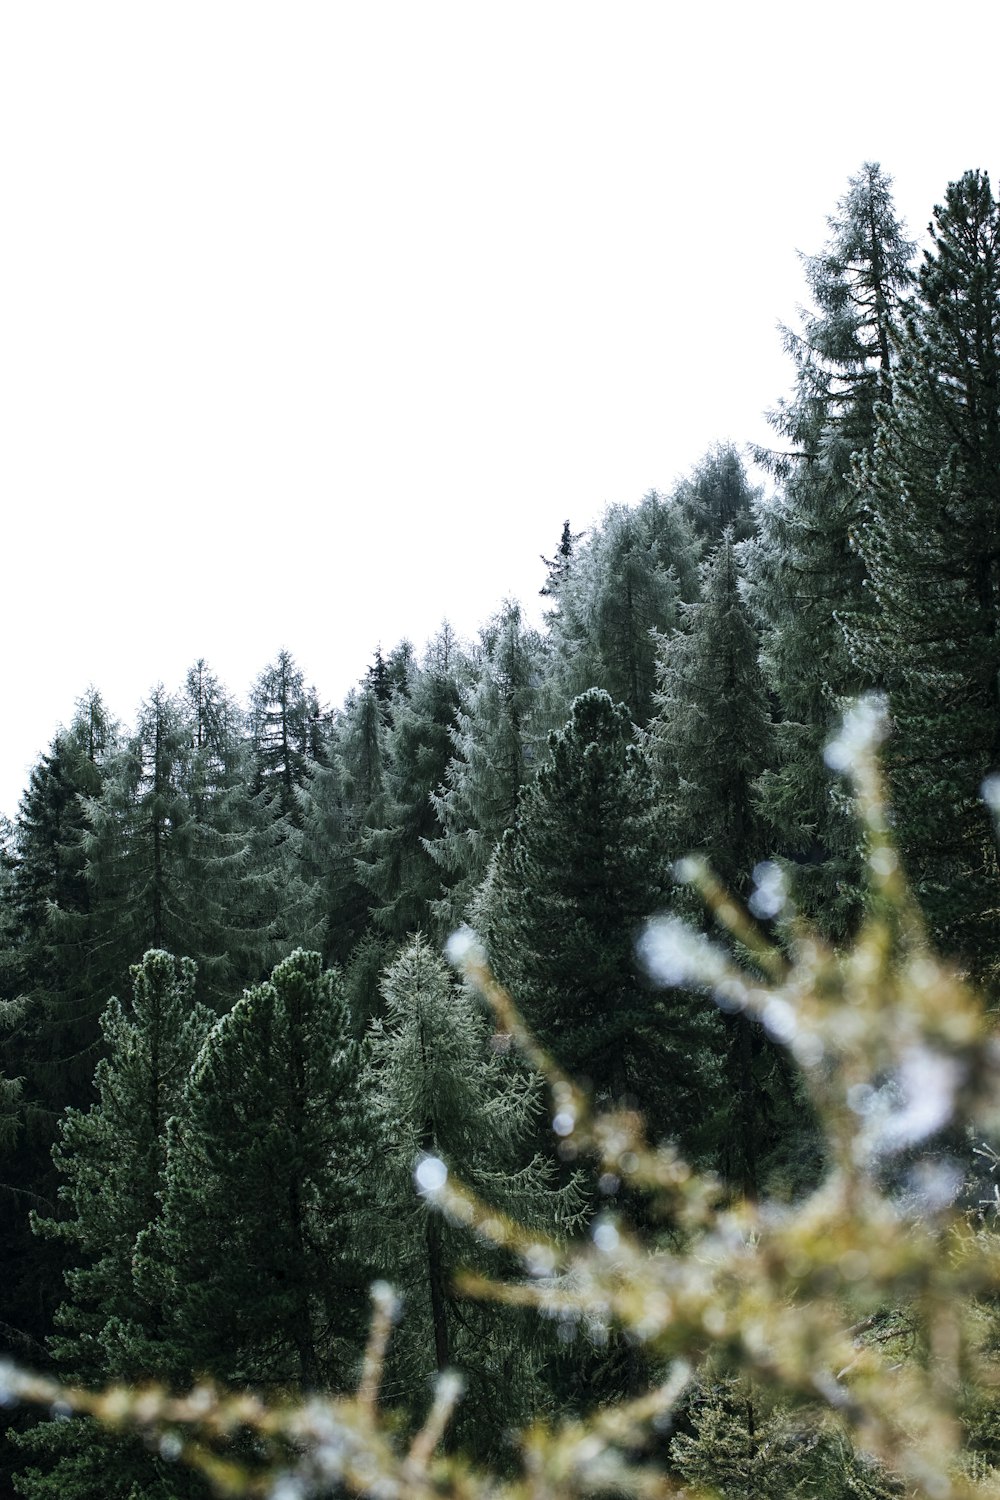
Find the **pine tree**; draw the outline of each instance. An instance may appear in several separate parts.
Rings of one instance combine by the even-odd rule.
[[[374,1024],[366,1045],[365,1093],[379,1144],[374,1198],[368,1209],[377,1225],[392,1224],[394,1233],[374,1235],[383,1273],[404,1295],[404,1315],[393,1346],[387,1395],[400,1394],[407,1406],[420,1408],[430,1394],[429,1376],[454,1364],[465,1376],[469,1386],[460,1411],[460,1437],[482,1449],[495,1449],[506,1425],[534,1414],[545,1395],[539,1376],[545,1345],[529,1335],[520,1317],[492,1306],[456,1299],[453,1284],[456,1269],[471,1262],[496,1272],[498,1260],[416,1194],[413,1171],[421,1158],[434,1158],[497,1208],[557,1235],[571,1223],[579,1201],[575,1184],[556,1190],[551,1170],[525,1148],[540,1105],[539,1081],[528,1075],[512,1056],[493,1050],[485,1021],[468,992],[454,982],[446,967],[419,934],[388,968],[383,981],[385,1018]]]
[[[986,173],[969,172],[950,186],[931,226],[932,241],[919,274],[918,293],[907,315],[891,403],[881,405],[875,452],[861,470],[866,519],[859,540],[869,576],[873,608],[851,630],[858,668],[889,691],[895,729],[887,754],[903,858],[940,943],[995,981],[998,950],[995,929],[1000,893],[997,848],[989,815],[979,799],[982,780],[1000,769],[1000,212]]]
[[[627,709],[597,688],[575,700],[568,724],[549,738],[549,756],[521,794],[516,820],[502,840],[475,914],[497,972],[522,1008],[530,1026],[571,1075],[588,1079],[600,1099],[642,1098],[654,1130],[669,1133],[695,1150],[717,1083],[712,1043],[718,1026],[713,1009],[704,1002],[669,1001],[647,989],[636,971],[632,946],[639,924],[663,904],[667,873],[653,820],[653,785],[646,762],[632,742]]]
[[[777,766],[766,773],[762,785],[768,818],[781,837],[782,852],[797,864],[796,887],[801,904],[834,936],[842,936],[856,921],[860,870],[853,825],[824,770],[821,749],[841,716],[846,701],[871,684],[869,675],[847,651],[842,622],[866,608],[863,560],[852,543],[862,514],[851,471],[857,455],[870,453],[874,440],[876,403],[889,395],[900,300],[910,284],[913,247],[894,212],[890,179],[876,163],[865,163],[829,221],[830,239],[822,252],[803,261],[814,309],[804,312],[801,333],[785,329],[785,346],[797,365],[795,394],[770,419],[791,449],[761,455],[785,487],[759,508],[760,535],[749,560],[754,603],[762,622],[764,676],[779,709]]]
[[[138,1239],[158,1213],[164,1180],[168,1121],[180,1106],[188,1072],[211,1022],[210,1013],[196,1003],[194,964],[153,950],[133,970],[134,994],[129,1008],[112,998],[101,1021],[106,1053],[95,1074],[96,1101],[87,1112],[71,1109],[65,1114],[53,1158],[65,1181],[60,1193],[66,1217],[33,1219],[36,1234],[66,1242],[76,1263],[66,1277],[68,1295],[57,1318],[63,1331],[50,1340],[52,1354],[64,1378],[97,1384],[112,1380],[139,1381],[160,1375],[161,1310],[136,1287],[133,1266]],[[158,1472],[167,1469],[136,1440],[113,1441],[86,1421],[54,1421],[43,1423],[16,1441],[32,1458],[33,1470],[18,1477],[19,1492],[33,1500],[57,1496],[65,1500],[85,1500],[96,1492],[111,1496],[173,1494],[175,1490],[158,1488]],[[95,1476],[103,1471],[103,1483],[95,1490]]]
[[[151,1300],[162,1299],[171,1347],[171,1369],[180,1380],[204,1370],[236,1383],[345,1387],[352,1374],[358,1340],[364,1337],[366,1283],[347,1244],[350,1219],[356,1204],[362,1144],[357,1103],[357,1047],[352,1041],[338,973],[322,970],[320,954],[297,951],[274,968],[270,981],[250,989],[214,1027],[193,1070],[183,1110],[170,1135],[161,1220],[141,1241],[137,1273]]]

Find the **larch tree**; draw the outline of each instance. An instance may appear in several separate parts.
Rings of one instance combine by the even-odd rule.
[[[702,854],[731,893],[746,897],[752,870],[770,853],[770,832],[759,810],[757,781],[771,760],[772,730],[758,663],[758,639],[742,590],[741,546],[728,530],[702,567],[702,599],[684,608],[685,628],[662,642],[658,710],[646,741],[659,785],[658,812],[665,845],[682,855]],[[731,1108],[728,1128],[723,1133],[723,1164],[748,1197],[757,1197],[763,1129],[761,1115],[767,1098],[763,1074],[774,1074],[778,1057],[758,1025],[739,1012],[726,1018],[726,1071]]]
[[[409,696],[396,695],[391,702],[391,723],[386,736],[387,760],[379,821],[365,829],[360,841],[357,871],[370,896],[372,923],[396,942],[429,925],[431,903],[441,895],[441,872],[427,845],[440,831],[431,797],[443,783],[453,750],[451,736],[458,704],[458,674],[462,658],[451,636],[441,635],[432,643],[424,665],[412,675]]]
[[[431,905],[439,926],[447,931],[461,922],[473,893],[484,878],[494,848],[514,816],[520,788],[528,778],[537,735],[535,730],[542,664],[542,644],[538,633],[525,625],[520,607],[509,600],[481,633],[478,660],[471,679],[461,683],[455,723],[451,731],[453,751],[440,788],[430,794],[440,827],[440,835],[427,841],[426,848],[440,868],[445,895]]]
[[[909,872],[939,942],[995,984],[1000,946],[995,938],[1000,886],[995,828],[980,793],[985,779],[1000,772],[1000,211],[986,173],[971,171],[950,186],[935,219],[902,337],[891,402],[882,403],[874,452],[861,468],[861,487],[867,516],[859,536],[873,605],[851,631],[858,668],[888,692],[895,730],[887,754],[899,840]]]
[[[853,825],[823,764],[822,751],[848,700],[872,683],[868,674],[846,647],[844,623],[866,609],[865,562],[855,544],[862,511],[852,472],[858,457],[872,452],[876,405],[889,397],[901,300],[911,283],[912,246],[895,212],[889,178],[875,162],[863,165],[829,221],[830,237],[820,254],[803,258],[813,306],[802,314],[801,331],[785,330],[785,345],[796,365],[795,394],[772,415],[772,423],[789,448],[760,455],[782,483],[778,493],[759,506],[759,538],[748,559],[754,604],[763,626],[762,656],[767,686],[778,706],[777,759],[761,783],[769,819],[780,834],[782,852],[796,865],[796,887],[802,904],[832,935],[841,936],[857,921],[860,872]]]
[[[676,623],[679,602],[696,596],[699,545],[680,509],[651,491],[637,507],[613,506],[574,559],[573,567],[559,587],[559,611],[551,619],[553,655],[550,683],[557,723],[564,721],[571,699],[591,687],[599,687],[626,705],[634,722],[644,724],[650,715],[656,683],[654,632],[668,630]]]

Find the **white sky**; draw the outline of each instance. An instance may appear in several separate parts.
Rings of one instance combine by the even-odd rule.
[[[830,213],[863,159],[878,159],[895,177],[898,208],[920,236],[947,182],[969,167],[996,168],[998,6],[957,0],[930,27],[904,3],[595,4],[582,0],[276,2],[41,0],[0,7],[0,480],[3,503],[1,811],[13,813],[30,766],[91,681],[126,720],[158,679],[173,688],[200,655],[238,695],[285,644],[327,701],[339,702],[373,654],[407,634],[420,647],[445,615],[468,635],[510,594],[534,602],[564,519],[590,524],[607,504],[671,486],[715,440],[767,438],[761,414],[791,383],[776,327],[805,295],[795,250],[818,251]]]

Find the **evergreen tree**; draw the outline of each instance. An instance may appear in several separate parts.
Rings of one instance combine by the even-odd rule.
[[[893,209],[890,179],[876,163],[865,163],[829,221],[830,239],[819,255],[804,258],[805,272],[814,307],[803,314],[801,333],[785,329],[785,345],[797,365],[795,393],[770,419],[791,447],[784,452],[759,454],[784,483],[784,489],[759,508],[760,536],[749,558],[753,598],[763,626],[763,662],[767,685],[778,704],[777,761],[761,782],[768,818],[780,836],[782,851],[798,865],[796,887],[801,904],[835,936],[842,936],[856,920],[860,874],[854,827],[823,767],[822,750],[847,701],[870,684],[870,677],[846,649],[842,621],[865,608],[864,562],[852,543],[860,521],[860,505],[850,472],[856,456],[872,451],[876,403],[888,397],[901,298],[911,281],[912,248]]]
[[[138,1290],[132,1270],[140,1235],[158,1214],[163,1189],[168,1121],[180,1106],[188,1073],[212,1017],[194,1001],[194,964],[153,950],[133,970],[134,994],[130,1008],[112,998],[101,1021],[106,1053],[95,1072],[96,1101],[88,1111],[67,1110],[53,1158],[65,1181],[59,1192],[66,1216],[33,1219],[36,1234],[66,1242],[76,1263],[66,1276],[68,1297],[58,1312],[61,1332],[50,1340],[52,1354],[64,1378],[95,1384],[116,1380],[136,1382],[160,1375],[161,1310]],[[47,1421],[16,1440],[32,1459],[32,1469],[18,1478],[19,1492],[33,1500],[88,1500],[91,1495],[167,1497],[179,1493],[161,1479],[167,1468],[137,1440],[111,1440],[88,1421]]]
[[[371,1211],[378,1226],[392,1222],[394,1233],[374,1235],[384,1273],[404,1294],[404,1316],[392,1346],[387,1396],[399,1394],[407,1405],[419,1407],[430,1394],[429,1376],[455,1364],[467,1379],[468,1390],[460,1409],[461,1438],[494,1450],[507,1424],[533,1416],[545,1393],[539,1377],[546,1349],[516,1315],[486,1304],[457,1299],[452,1285],[457,1268],[472,1262],[494,1272],[501,1268],[497,1258],[416,1194],[413,1169],[423,1157],[436,1159],[495,1207],[555,1235],[570,1224],[579,1198],[574,1184],[557,1191],[548,1166],[530,1157],[525,1145],[539,1108],[539,1081],[526,1074],[514,1058],[491,1049],[488,1027],[467,990],[456,985],[443,963],[419,934],[388,968],[383,981],[385,1016],[373,1026],[366,1046],[365,1091],[379,1145]]]
[[[379,821],[362,832],[357,868],[359,877],[371,894],[371,917],[377,928],[398,941],[428,925],[431,903],[440,896],[441,880],[439,867],[426,846],[440,832],[431,798],[443,782],[452,751],[451,734],[458,704],[457,659],[452,641],[439,639],[429,650],[426,665],[413,675],[409,697],[395,696],[386,740],[387,762],[384,773],[384,795],[379,808]]]
[[[541,596],[551,598],[557,602],[554,607],[558,608],[558,596],[569,575],[577,543],[581,540],[583,532],[573,533],[568,519],[564,522],[559,545],[553,558],[540,557],[547,570],[547,580],[539,592]]]
[[[675,492],[674,501],[698,536],[710,545],[717,544],[728,529],[737,541],[748,539],[756,530],[755,510],[760,498],[760,491],[751,486],[737,449],[730,443],[718,444],[707,453],[688,478],[681,483]]]
[[[283,649],[258,678],[251,691],[249,722],[254,768],[254,790],[274,819],[283,818],[295,829],[300,825],[300,811],[296,792],[305,782],[308,766],[321,752],[323,718],[314,691],[305,689],[303,674],[288,651]]]
[[[576,699],[567,725],[549,738],[549,757],[522,792],[515,823],[503,838],[476,912],[495,970],[513,994],[534,1031],[571,1075],[589,1080],[600,1099],[642,1098],[654,1130],[668,1132],[695,1150],[715,1092],[715,1011],[705,1002],[650,993],[637,974],[632,949],[638,925],[663,903],[667,871],[653,822],[653,787],[648,767],[631,740],[628,710],[595,688]]]
[[[366,1319],[364,1284],[347,1242],[350,1218],[356,1202],[361,1143],[356,1095],[357,1058],[338,974],[322,970],[320,955],[299,950],[276,966],[269,982],[251,988],[214,1027],[193,1070],[183,1112],[171,1132],[161,1220],[141,1241],[137,1275],[153,1300],[163,1299],[171,1344],[171,1368],[180,1380],[204,1370],[235,1383],[345,1387],[352,1375],[356,1346]]]
[[[702,601],[685,607],[686,630],[663,642],[658,712],[647,742],[661,785],[660,811],[665,845],[682,853],[704,853],[725,887],[745,897],[750,873],[769,851],[769,834],[758,809],[756,782],[770,761],[771,735],[768,709],[758,666],[758,641],[741,589],[740,547],[728,530],[703,567]],[[778,1058],[758,1026],[741,1013],[727,1018],[727,1065],[733,1113],[725,1139],[725,1166],[749,1197],[757,1197],[762,1136],[762,1073],[774,1073]]]
[[[562,722],[572,698],[591,687],[601,687],[626,705],[635,723],[644,724],[650,715],[656,683],[654,631],[665,631],[676,625],[678,604],[696,595],[698,544],[679,508],[651,491],[637,507],[615,506],[608,509],[601,524],[579,554],[559,591],[560,611],[551,621],[554,652],[552,684],[556,722]]]
[[[252,972],[261,942],[251,923],[259,875],[252,866],[248,808],[239,763],[232,748],[210,734],[197,705],[169,695],[159,686],[140,710],[137,727],[110,764],[101,795],[87,803],[89,829],[84,838],[92,905],[118,972],[125,972],[149,947],[193,954],[199,965],[200,994],[221,1003],[227,995],[236,956],[236,973]]]
[[[994,830],[979,795],[984,778],[1000,770],[1000,208],[985,172],[969,172],[950,186],[935,221],[901,342],[892,403],[882,404],[875,452],[861,470],[866,519],[860,538],[874,608],[851,631],[858,668],[889,692],[896,731],[888,750],[893,800],[904,859],[940,943],[995,980],[998,946],[995,931],[1000,885]]]
[[[534,751],[533,728],[539,690],[542,644],[537,632],[526,629],[519,606],[509,600],[482,632],[478,666],[472,679],[460,686],[456,722],[450,733],[455,753],[447,766],[443,786],[430,797],[443,833],[425,846],[441,870],[447,894],[432,906],[439,924],[447,930],[460,923],[475,889],[483,881],[494,846],[513,819],[520,789],[528,777],[530,758]]]
[[[60,1291],[64,1259],[61,1246],[32,1244],[28,1215],[32,1208],[52,1208],[57,1184],[50,1154],[62,1109],[87,1103],[100,1042],[99,1017],[110,989],[107,946],[85,877],[85,799],[99,793],[115,731],[97,693],[81,702],[69,728],[60,732],[35,767],[3,852],[3,895],[0,940],[0,1055],[2,1059],[3,1139],[0,1143],[0,1191],[4,1204],[0,1234],[0,1254],[8,1270],[0,1297],[0,1319],[7,1342],[38,1359]]]

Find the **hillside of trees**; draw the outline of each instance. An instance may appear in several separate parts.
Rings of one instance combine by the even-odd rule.
[[[609,1218],[657,1239],[674,1235],[629,1183],[558,1146],[541,1077],[441,956],[450,933],[468,923],[537,1040],[599,1108],[641,1108],[648,1133],[719,1179],[728,1201],[801,1203],[828,1170],[828,1146],[783,1038],[744,1008],[717,1006],[695,982],[662,987],[636,959],[636,939],[654,913],[709,929],[713,918],[686,877],[698,855],[781,947],[785,896],[834,951],[850,947],[871,911],[867,854],[827,746],[849,705],[864,693],[884,694],[891,730],[882,751],[897,847],[932,943],[994,1004],[1000,996],[1000,868],[993,808],[1000,776],[1000,204],[981,170],[947,186],[921,258],[895,214],[888,175],[865,163],[830,217],[828,241],[804,262],[811,303],[785,335],[793,383],[773,413],[774,449],[749,454],[720,441],[671,492],[612,506],[586,535],[567,523],[539,568],[544,628],[510,599],[466,642],[445,623],[430,643],[381,649],[342,706],[322,705],[284,648],[239,701],[200,660],[176,689],[155,685],[130,726],[116,722],[92,689],[40,759],[0,847],[0,1341],[20,1365],[86,1385],[159,1383],[179,1391],[199,1379],[275,1393],[354,1390],[363,1361],[373,1281],[395,1287],[405,1307],[388,1352],[382,1393],[414,1428],[426,1417],[435,1374],[456,1367],[466,1382],[448,1442],[506,1472],[510,1433],[540,1416],[576,1415],[647,1389],[655,1370],[638,1341],[456,1293],[457,1271],[517,1275],[515,1256],[436,1211],[413,1183],[417,1163],[439,1160],[497,1213],[567,1243]],[[898,1479],[847,1443],[822,1448],[822,1475],[759,1431],[745,1385],[724,1373],[701,1383],[657,1458],[678,1483],[713,1485],[726,1500],[763,1493],[871,1497],[905,1493]],[[0,1461],[0,1494],[39,1500],[182,1500],[210,1494],[207,1482],[136,1438],[78,1419],[16,1411]],[[1000,1427],[982,1411],[969,1418],[982,1466],[1000,1469]]]

